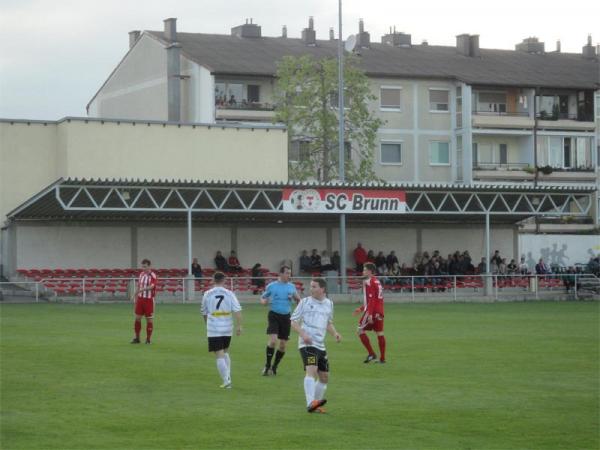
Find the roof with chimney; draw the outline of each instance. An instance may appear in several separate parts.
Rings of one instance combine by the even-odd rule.
[[[358,55],[361,67],[370,77],[393,77],[446,79],[459,80],[472,85],[485,85],[582,89],[598,89],[600,85],[600,65],[597,57],[586,58],[581,54],[553,52],[530,53],[520,50],[477,49],[477,56],[466,56],[460,53],[455,46],[420,45],[400,46],[371,42],[368,47],[359,47],[353,52]],[[273,77],[276,73],[278,61],[285,56],[311,55],[318,58],[337,56],[337,40],[315,40],[313,45],[307,45],[303,39],[282,37],[240,37],[236,35],[227,35],[177,32],[177,40],[182,46],[182,53],[193,61],[207,68],[216,75],[264,76]],[[144,31],[166,45],[171,44],[162,31]]]

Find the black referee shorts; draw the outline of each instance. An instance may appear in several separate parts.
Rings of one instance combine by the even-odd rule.
[[[300,348],[300,354],[302,358],[305,370],[308,365],[317,366],[319,372],[329,372],[329,364],[326,351],[319,349],[315,347],[309,346]]]
[[[291,322],[290,320],[291,314],[279,314],[269,310],[268,317],[268,325],[266,333],[269,335],[277,334],[278,339],[283,340],[289,340],[291,327]]]

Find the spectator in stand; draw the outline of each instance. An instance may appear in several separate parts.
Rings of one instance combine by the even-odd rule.
[[[322,251],[321,260],[321,271],[323,272],[335,270],[328,253],[326,249]]]
[[[508,272],[506,260],[505,258],[502,258],[501,262],[498,267],[498,274],[501,275],[507,275]]]
[[[202,270],[197,258],[193,258],[193,260],[191,266],[191,271],[192,275],[196,278],[202,278]]]
[[[587,270],[591,273],[599,277],[600,273],[600,255],[596,257],[591,256],[588,262],[587,266]]]
[[[397,278],[401,276],[401,272],[400,267],[398,262],[394,262],[391,268],[389,268],[386,272],[386,277],[384,281],[386,285],[400,285],[400,280],[401,279]]]
[[[472,261],[472,259],[467,249],[463,253],[464,261],[464,265],[465,269],[464,273],[473,273],[474,271],[474,267]]]
[[[226,273],[224,272],[229,272],[229,268],[227,262],[227,260],[223,256],[221,251],[217,251],[215,258],[214,257],[215,266],[217,270]]]
[[[234,250],[231,250],[228,260],[229,271],[232,272],[241,272],[243,269],[238,259]]]
[[[395,253],[396,252],[392,250],[387,256],[386,259],[386,264],[388,269],[392,269],[394,265],[395,264],[399,264],[398,258],[397,257]]]
[[[480,262],[477,268],[477,272],[480,274],[485,274],[486,272],[487,267],[486,266],[486,261],[485,257],[482,257]]]
[[[254,287],[253,294],[257,294],[264,289],[265,284],[264,273],[262,267],[260,263],[256,263],[251,270],[251,277],[252,275],[251,283]]]
[[[383,252],[379,251],[377,256],[375,257],[375,261],[374,261],[377,271],[377,275],[379,276],[384,275],[387,269],[387,265],[386,258]]]
[[[543,275],[551,273],[550,269],[546,263],[544,261],[541,257],[535,267],[536,274],[541,275]]]
[[[428,264],[431,258],[430,257],[428,252],[426,251],[424,251],[422,256],[421,261],[420,263],[424,266]]]
[[[355,262],[355,271],[362,274],[363,266],[367,261],[367,252],[362,246],[361,242],[357,242],[357,246],[353,252],[353,254]]]
[[[500,254],[499,250],[495,250],[494,254],[491,258],[490,262],[493,264],[495,263],[496,267],[497,267],[501,264],[502,260],[502,258],[500,255]]]
[[[510,263],[507,266],[507,272],[509,275],[513,275],[517,273],[518,269],[518,268],[514,259],[511,259]]]
[[[576,272],[574,268],[575,267],[570,266],[567,271],[567,274],[566,274],[562,276],[563,282],[564,285],[567,293],[569,293],[571,288],[575,287],[576,281]]]
[[[318,253],[317,249],[313,249],[310,258],[310,262],[311,272],[316,272],[320,273],[322,269],[321,257]]]
[[[311,259],[309,255],[308,254],[307,250],[303,250],[299,261],[300,265],[300,270],[303,272],[311,272]]]
[[[334,269],[335,270],[339,272],[340,270],[341,265],[341,261],[339,253],[339,251],[334,251],[333,256],[332,254],[331,262]]]
[[[366,261],[373,264],[375,263],[375,257],[374,252],[373,250],[369,250],[367,253],[367,259]]]
[[[520,262],[518,266],[518,271],[521,275],[525,275],[529,274],[529,268],[525,260],[525,258],[523,255],[520,259]]]
[[[433,259],[434,263],[430,265],[429,274],[431,276],[430,281],[432,285],[432,291],[443,291],[446,289],[442,286],[443,282],[443,278],[441,277],[442,273],[440,267],[440,265],[437,259]]]

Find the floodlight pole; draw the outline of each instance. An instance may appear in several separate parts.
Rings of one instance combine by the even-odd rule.
[[[342,27],[342,0],[338,0],[339,5],[338,22],[338,98],[339,102],[338,106],[339,114],[339,179],[342,184],[345,180],[344,127],[344,75]],[[339,236],[341,285],[340,286],[341,293],[346,293],[346,262],[347,258],[346,249],[346,227],[345,214],[340,214]]]

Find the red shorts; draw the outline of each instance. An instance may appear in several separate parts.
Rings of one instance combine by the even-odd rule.
[[[145,299],[138,297],[135,304],[135,314],[141,316],[145,316],[152,319],[154,311],[154,299]]]
[[[359,330],[368,331],[383,332],[384,328],[384,317],[376,313],[373,317],[373,323],[368,323],[366,314],[361,317],[359,321],[359,327],[358,325]]]

